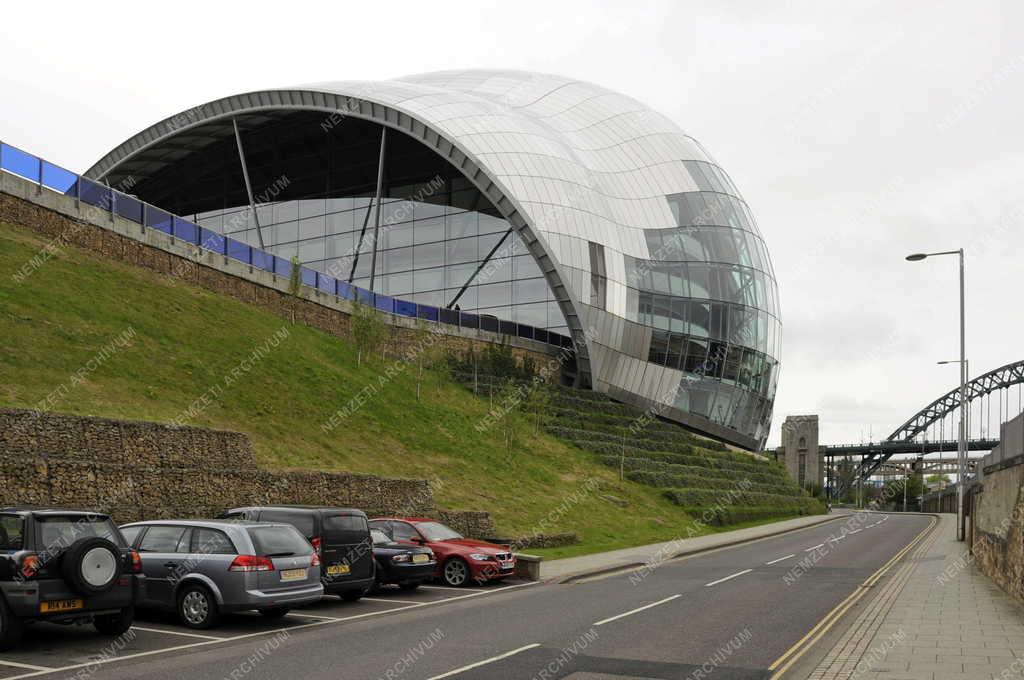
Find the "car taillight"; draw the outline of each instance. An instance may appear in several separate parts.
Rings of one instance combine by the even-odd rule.
[[[321,565],[321,561],[319,556],[315,551],[312,555],[311,563],[310,567],[317,567]]]
[[[28,554],[22,557],[20,567],[20,573],[23,578],[28,579],[34,578],[38,575],[40,567],[40,561],[38,556],[34,554]]]
[[[233,561],[229,567],[229,571],[236,572],[249,572],[270,571],[274,571],[274,566],[271,560],[265,557],[249,555],[238,555]]]
[[[138,551],[133,550],[130,552],[131,562],[131,567],[132,573],[137,574],[142,573],[142,565],[141,556]]]
[[[309,539],[317,555],[322,555],[322,540],[320,536],[316,536]]]

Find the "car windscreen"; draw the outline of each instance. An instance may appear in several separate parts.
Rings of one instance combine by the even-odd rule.
[[[303,556],[312,554],[313,549],[309,542],[295,528],[288,526],[267,526],[263,527],[255,527],[247,529],[258,556]]]
[[[17,515],[0,515],[0,552],[4,552],[19,551],[23,549],[24,543],[23,533],[24,523],[23,518]]]
[[[125,546],[120,532],[110,519],[102,516],[84,515],[80,516],[57,516],[37,517],[40,541],[45,551],[49,553],[57,553],[69,547],[79,539],[96,537],[105,539],[120,547]]]
[[[381,531],[376,529],[370,531],[374,545],[384,545],[392,543],[391,538]]]
[[[437,522],[424,522],[416,524],[416,529],[429,541],[441,541],[459,539],[464,537],[445,525]]]

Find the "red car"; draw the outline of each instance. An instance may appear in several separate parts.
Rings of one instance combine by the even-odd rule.
[[[508,547],[465,538],[447,526],[429,518],[410,518],[386,517],[373,519],[369,523],[371,528],[381,531],[398,543],[428,547],[435,553],[437,561],[435,576],[450,586],[464,586],[470,581],[480,583],[503,578],[515,574],[515,557]]]

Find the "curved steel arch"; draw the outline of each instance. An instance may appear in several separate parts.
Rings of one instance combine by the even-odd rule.
[[[912,439],[926,430],[929,426],[960,408],[960,388],[958,387],[932,402],[889,435],[886,441],[904,441]],[[967,403],[996,390],[1024,383],[1024,359],[995,369],[972,380],[966,386]]]
[[[230,96],[197,106],[165,119],[134,135],[104,156],[84,174],[91,179],[102,180],[119,165],[181,133],[208,123],[253,113],[284,111],[319,111],[329,115],[349,116],[377,123],[407,134],[434,151],[458,170],[484,195],[518,233],[538,264],[564,316],[573,340],[579,374],[590,381],[591,371],[587,335],[566,284],[568,280],[540,233],[526,220],[524,211],[512,194],[503,186],[467,151],[455,140],[449,138],[418,117],[383,103],[365,98],[312,89],[266,90]]]

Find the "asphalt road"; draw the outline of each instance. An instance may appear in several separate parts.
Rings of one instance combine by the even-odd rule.
[[[264,678],[427,679],[457,677],[461,679],[516,680],[567,678],[578,680],[713,678],[717,680],[767,678],[769,665],[806,634],[824,616],[928,526],[929,517],[889,515],[855,515],[793,533],[652,566],[644,570],[572,584],[520,584],[464,590],[431,587],[412,593],[389,592],[352,605],[329,598],[271,625],[257,616],[230,616],[223,627],[197,635],[160,616],[139,621],[131,639],[119,646],[89,630],[36,625],[21,649],[0,655],[0,680],[30,677],[154,678],[171,680],[210,678]]]

